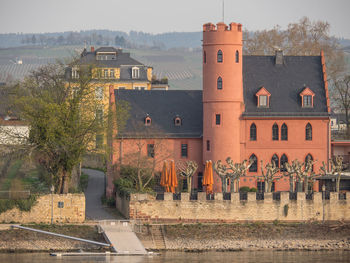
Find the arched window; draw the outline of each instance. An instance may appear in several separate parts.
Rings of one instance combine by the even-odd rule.
[[[236,50],[235,57],[235,62],[238,63],[239,63],[239,52],[240,51]]]
[[[288,128],[286,124],[284,122],[281,128],[281,140],[288,140]]]
[[[204,50],[203,55],[203,63],[206,63],[206,52]]]
[[[217,61],[218,63],[222,63],[223,61],[223,53],[220,49],[217,53]]]
[[[305,168],[307,171],[308,168],[308,164],[309,166],[308,162],[310,161],[313,161],[313,158],[311,154],[308,154],[305,158]],[[314,169],[314,167],[312,163],[311,170],[312,172]]]
[[[223,88],[223,82],[221,77],[218,77],[217,82],[217,89],[220,90]]]
[[[271,159],[271,163],[273,164],[274,163],[276,167],[279,167],[279,157],[275,154],[274,154]]]
[[[250,167],[249,168],[249,172],[257,172],[257,163],[258,161],[256,156],[254,155],[256,154],[252,154],[249,159],[250,159],[251,164],[252,163]]]
[[[280,170],[282,171],[286,171],[285,164],[286,163],[288,163],[288,159],[286,155],[284,153],[281,157],[280,162]]]
[[[308,140],[312,140],[312,127],[310,123],[309,122],[306,126],[305,131],[305,139]]]
[[[252,141],[256,141],[257,139],[257,129],[255,124],[253,124],[255,123],[251,124],[250,129],[250,140]]]
[[[272,140],[279,140],[279,129],[277,124],[275,123],[272,128]]]

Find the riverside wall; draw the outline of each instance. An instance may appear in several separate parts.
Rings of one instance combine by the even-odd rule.
[[[19,223],[51,223],[51,218],[53,219],[53,223],[81,223],[85,221],[85,194],[50,194],[38,196],[37,201],[32,207],[30,211],[22,211],[16,207],[10,210],[8,210],[0,214],[0,222],[5,223],[10,223],[14,222]]]
[[[322,193],[315,192],[313,196],[313,200],[307,200],[305,193],[297,193],[297,200],[289,200],[289,192],[281,192],[280,196],[280,200],[273,200],[273,193],[265,193],[264,200],[257,200],[256,193],[247,193],[247,200],[240,200],[240,193],[233,193],[230,200],[223,200],[223,193],[216,193],[213,200],[207,200],[205,193],[198,193],[198,200],[190,200],[189,193],[181,193],[181,200],[173,200],[173,195],[170,193],[164,193],[164,200],[157,200],[154,196],[146,194],[130,194],[130,197],[120,197],[117,192],[116,198],[117,200],[116,205],[118,210],[127,218],[140,220],[144,222],[219,222],[260,221],[276,221],[292,222],[315,221],[335,221],[337,220],[350,221],[350,193],[346,193],[346,200],[339,200],[339,194],[331,192],[329,200],[322,200]]]

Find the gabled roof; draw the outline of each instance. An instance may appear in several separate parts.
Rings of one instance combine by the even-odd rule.
[[[323,79],[322,65],[320,56],[283,56],[283,65],[276,65],[275,60],[275,56],[243,56],[243,82],[245,109],[244,116],[324,116],[328,116],[325,86]],[[305,85],[309,87],[315,93],[314,100],[314,108],[302,108],[300,96],[300,92],[304,89]],[[257,107],[257,97],[255,95],[263,85],[271,94],[269,108],[261,108]]]
[[[145,66],[142,63],[130,57],[130,53],[125,53],[120,49],[116,49],[112,47],[102,47],[92,52],[90,52],[84,51],[81,55],[79,62],[81,64],[92,64],[97,66],[98,67],[120,67],[121,65],[136,66]],[[115,60],[96,60],[96,53],[98,52],[117,52],[117,55]]]
[[[300,96],[308,95],[313,96],[316,94],[308,87],[305,87],[300,94]]]
[[[261,87],[256,94],[256,96],[264,95],[268,96],[272,95],[263,87]]]
[[[179,90],[175,91],[169,91],[154,90],[146,91],[124,90],[115,90],[116,105],[121,100],[128,102],[131,108],[129,112],[130,116],[124,129],[118,133],[118,137],[126,137],[130,138],[141,137],[146,138],[157,137],[180,138],[202,138],[202,91],[198,90],[186,91]],[[177,116],[181,117],[182,122],[182,126],[176,126],[173,119]],[[144,121],[147,114],[151,119],[153,123],[149,126],[145,126]]]

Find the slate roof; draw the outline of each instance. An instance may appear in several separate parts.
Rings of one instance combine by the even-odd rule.
[[[243,56],[243,80],[245,111],[242,117],[329,117],[322,71],[321,56],[284,56],[283,65],[275,65],[275,56]],[[141,135],[145,137],[160,137],[193,138],[202,137],[203,132],[202,121],[203,117],[202,106],[202,90],[184,91],[180,90],[160,91],[149,91],[115,90],[116,101],[125,100],[129,102],[131,107],[130,117],[123,132],[119,135],[125,137],[136,137]],[[302,108],[300,93],[307,85],[314,93],[314,108]],[[269,108],[261,108],[257,107],[256,93],[262,86],[271,94]],[[174,119],[178,115],[183,119],[183,125],[179,127],[174,125]],[[151,118],[153,124],[149,127],[144,125],[144,120],[148,113]]]
[[[202,122],[203,118],[202,109],[202,91],[198,90],[186,91],[179,90],[173,91],[152,90],[148,91],[124,90],[115,90],[115,96],[117,104],[119,100],[128,101],[131,108],[129,112],[130,116],[124,129],[118,133],[118,137],[127,137],[132,138],[141,136],[144,137],[157,137],[180,138],[202,138]],[[182,119],[182,126],[175,126],[174,120],[177,115]],[[152,123],[149,127],[144,125],[144,120],[147,115],[151,118]]]
[[[93,52],[90,52],[84,51],[81,56],[79,63],[84,65],[85,64],[95,64],[96,66],[103,67],[120,67],[121,65],[138,66],[144,66],[142,63],[130,57],[130,53],[125,53],[120,49],[116,49],[112,47],[105,47],[97,49]],[[99,52],[114,52],[112,51],[116,51],[117,55],[115,60],[96,60],[96,53]]]
[[[275,56],[243,56],[243,81],[245,109],[243,116],[329,116],[327,109],[326,95],[323,78],[321,56],[283,56],[284,61],[283,65],[275,65]],[[302,108],[300,93],[305,87],[306,85],[315,93],[314,100],[314,108]],[[269,108],[261,108],[257,107],[257,99],[255,94],[262,86],[271,93],[270,100],[270,104]]]

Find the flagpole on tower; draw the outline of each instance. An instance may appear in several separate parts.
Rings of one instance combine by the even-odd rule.
[[[224,0],[222,2],[222,22],[226,22],[224,20]]]

